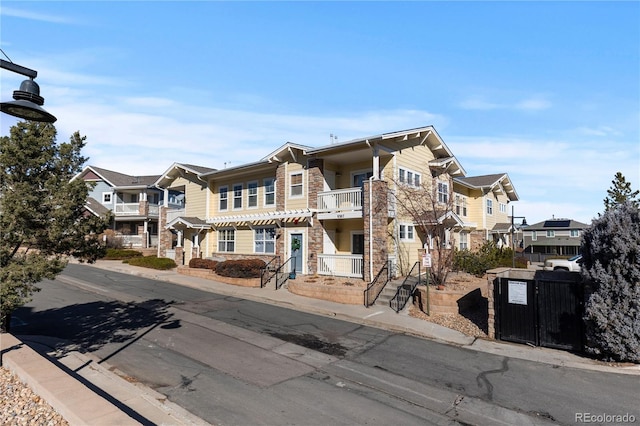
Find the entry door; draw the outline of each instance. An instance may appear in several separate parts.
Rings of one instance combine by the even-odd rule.
[[[290,236],[290,246],[291,256],[295,261],[295,273],[302,273],[303,263],[303,247],[304,249],[303,241],[303,237],[302,233],[291,233]],[[294,267],[293,262],[291,266],[290,272],[294,271]]]

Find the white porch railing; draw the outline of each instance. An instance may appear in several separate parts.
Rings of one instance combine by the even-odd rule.
[[[147,207],[149,208],[148,212],[148,216],[158,217],[159,215],[159,206],[154,204],[155,205],[151,205],[151,204]]]
[[[318,275],[327,275],[348,277],[361,278],[363,277],[363,255],[354,255],[326,254],[318,254]]]
[[[139,215],[139,203],[118,203],[115,205],[115,209],[114,211],[116,215]]]
[[[349,188],[318,193],[318,209],[321,211],[345,211],[362,210],[362,192],[361,188]]]
[[[166,222],[168,223],[175,219],[175,218],[180,217],[185,215],[185,209],[168,209],[167,211],[167,215]]]
[[[122,240],[122,244],[124,247],[139,248],[143,247],[143,236],[141,235],[121,235]]]

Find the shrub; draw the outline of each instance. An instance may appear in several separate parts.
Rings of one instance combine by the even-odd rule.
[[[625,202],[610,209],[592,223],[582,236],[581,251],[583,255],[581,272],[586,284],[586,302],[584,315],[586,338],[586,351],[604,360],[640,362],[640,210],[630,202]]]
[[[133,266],[137,266],[160,270],[167,270],[175,268],[177,266],[174,260],[166,258],[159,258],[156,256],[146,256],[144,257],[136,257],[125,260],[124,262],[129,264]]]
[[[141,257],[143,256],[141,252],[134,250],[126,249],[122,249],[108,248],[105,257],[102,259],[109,260],[120,260],[129,259],[135,257]]]
[[[485,274],[487,270],[499,267],[510,267],[514,264],[513,251],[511,248],[498,248],[495,242],[487,242],[476,252],[472,252],[468,250],[459,250],[454,253],[453,269],[456,271],[463,271],[481,277]],[[527,263],[526,259],[522,257],[515,257],[515,266],[520,267],[526,267]]]
[[[191,268],[206,269],[215,270],[219,262],[211,259],[194,258],[189,261],[189,265],[187,265]]]
[[[259,259],[244,259],[240,260],[228,260],[217,264],[215,271],[218,275],[237,278],[256,278],[260,277],[261,269],[265,267],[266,263]]]

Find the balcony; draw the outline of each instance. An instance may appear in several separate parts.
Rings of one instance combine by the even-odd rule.
[[[119,217],[124,216],[135,216],[158,217],[159,215],[159,210],[158,205],[148,205],[147,212],[146,214],[141,214],[141,203],[116,203],[114,207],[114,214]]]
[[[348,188],[338,190],[322,192],[318,194],[318,219],[325,220],[323,219],[362,218],[362,188]]]
[[[361,278],[363,277],[363,255],[356,255],[352,254],[348,255],[332,254],[318,254],[318,268],[317,273],[320,275],[325,275],[346,277]]]

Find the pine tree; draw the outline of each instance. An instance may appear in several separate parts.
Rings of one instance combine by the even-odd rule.
[[[640,209],[628,200],[611,208],[600,217],[595,219],[583,235],[581,249],[583,255],[582,266],[582,273],[586,286],[585,324],[586,328],[586,351],[606,360],[640,362]]]
[[[53,125],[28,121],[18,123],[10,129],[10,136],[0,137],[0,332],[7,330],[11,313],[17,308],[28,302],[33,293],[39,290],[36,284],[46,278],[52,279],[65,268],[68,256],[73,256],[83,261],[92,262],[104,252],[98,235],[108,226],[107,218],[99,218],[86,212],[84,208],[89,189],[83,180],[72,180],[87,159],[80,155],[87,139],[74,132],[68,143],[56,144],[57,131]]]
[[[606,211],[628,200],[632,202],[638,208],[639,202],[637,199],[640,190],[632,191],[630,183],[626,181],[625,177],[621,172],[617,172],[611,186],[607,191],[608,196],[604,199],[605,211]]]

